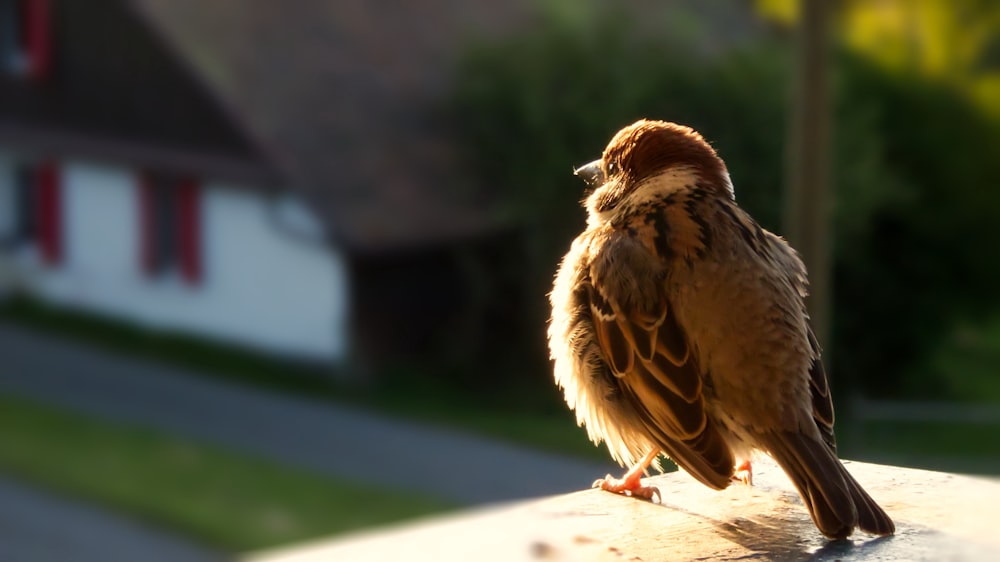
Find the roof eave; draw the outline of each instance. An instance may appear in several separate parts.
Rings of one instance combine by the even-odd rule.
[[[160,169],[229,181],[260,188],[270,188],[284,183],[284,174],[269,163],[217,153],[213,153],[166,146],[140,140],[134,141],[36,126],[0,122],[0,146],[16,151],[43,155],[91,160],[151,169]]]

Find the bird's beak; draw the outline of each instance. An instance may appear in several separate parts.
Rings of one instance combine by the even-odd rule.
[[[574,170],[574,174],[582,179],[590,188],[597,188],[607,180],[602,168],[602,160],[598,159],[593,161]]]

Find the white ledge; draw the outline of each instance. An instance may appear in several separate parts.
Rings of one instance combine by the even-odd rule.
[[[663,474],[644,481],[661,489],[662,505],[592,490],[483,508],[419,521],[399,526],[249,555],[246,560],[256,562],[278,562],[424,560],[443,561],[678,560],[1000,560],[1000,484],[998,480],[847,461],[848,469],[896,522],[896,536],[879,538],[857,532],[847,541],[829,541],[818,533],[784,473],[767,458],[755,461],[754,487],[735,484],[723,492],[712,491],[684,473]]]

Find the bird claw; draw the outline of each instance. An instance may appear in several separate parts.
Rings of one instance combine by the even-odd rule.
[[[753,486],[753,472],[751,463],[748,459],[737,466],[731,479],[736,482],[741,482],[747,486]]]
[[[598,488],[607,491],[652,502],[655,495],[657,504],[662,502],[662,497],[658,488],[651,486],[642,486],[639,479],[613,478],[609,473],[605,478],[596,480],[593,484],[591,488]]]
[[[641,486],[628,492],[631,497],[643,499],[650,502],[654,502],[654,495],[656,499],[654,503],[662,503],[662,498],[659,490],[657,487],[649,486]]]

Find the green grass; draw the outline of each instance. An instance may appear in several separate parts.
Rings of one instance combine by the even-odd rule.
[[[280,466],[269,461],[151,431],[112,424],[0,395],[0,471],[38,485],[113,508],[142,520],[185,534],[208,544],[232,552],[263,548],[438,512],[450,508],[447,503],[417,495],[330,479],[310,472]]]

